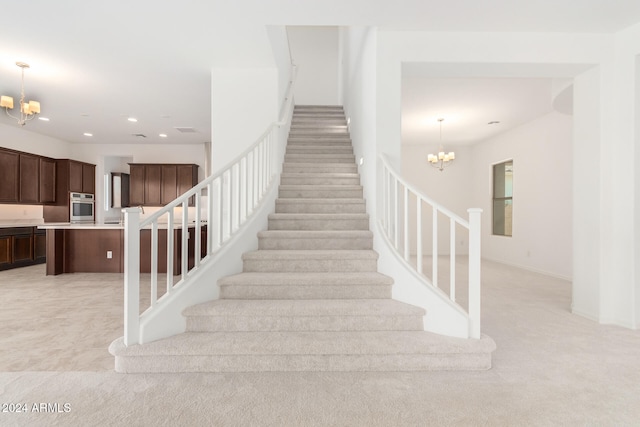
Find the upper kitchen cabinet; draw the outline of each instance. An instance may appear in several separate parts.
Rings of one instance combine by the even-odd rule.
[[[41,203],[55,203],[56,199],[56,163],[54,159],[40,158],[39,161],[39,172],[40,178],[39,199]]]
[[[95,165],[68,159],[59,159],[55,161],[55,204],[51,205],[45,204],[43,212],[45,222],[69,222],[70,218],[69,203],[69,193],[73,192],[95,194]],[[43,167],[49,171],[50,166]],[[43,191],[41,185],[41,192]]]
[[[40,182],[39,157],[32,155],[20,154],[19,179],[20,184],[19,199],[19,203],[32,204],[39,203],[39,188]]]
[[[0,182],[2,183],[0,186],[0,203],[17,203],[19,198],[19,164],[20,162],[18,153],[0,149]]]
[[[56,166],[55,160],[47,157],[0,148],[0,192],[0,203],[40,204],[55,203]]]
[[[138,205],[145,206],[162,206],[167,204],[197,184],[198,180],[198,165],[194,164],[138,164],[130,164],[130,202],[132,206]],[[193,205],[194,202],[192,198],[188,204]]]
[[[93,194],[95,193],[95,165],[71,160],[61,160],[68,163],[68,173],[69,191],[73,192]]]

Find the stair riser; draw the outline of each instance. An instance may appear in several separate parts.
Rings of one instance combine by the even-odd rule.
[[[323,115],[334,115],[343,119],[346,123],[346,118],[342,109],[334,109],[316,110],[315,113],[317,114],[309,114],[313,111],[305,110],[295,109],[293,114],[293,118],[307,117],[315,117]]]
[[[304,148],[308,147],[321,148],[330,148],[334,147],[343,148],[348,148],[353,152],[351,141],[339,141],[341,140],[330,141],[322,140],[324,141],[310,140],[297,140],[293,141],[288,141],[287,148]]]
[[[365,203],[351,203],[347,204],[329,203],[310,203],[299,201],[292,203],[285,203],[290,200],[292,201],[295,199],[284,199],[282,200],[276,200],[275,212],[278,213],[365,213],[366,211]]]
[[[359,175],[351,178],[347,177],[334,178],[330,177],[322,178],[324,177],[290,177],[282,176],[280,184],[283,185],[360,185]]]
[[[379,355],[240,355],[169,356],[115,357],[115,371],[122,373],[152,373],[173,372],[177,373],[196,372],[350,372],[385,371],[405,372],[458,370],[479,371],[491,369],[491,353],[487,354],[433,354]]]
[[[356,165],[352,163],[332,164],[324,164],[296,162],[283,163],[283,172],[288,173],[315,173],[313,174],[322,173],[357,173],[357,169]]]
[[[400,331],[417,331],[423,329],[423,321],[421,316],[358,316],[344,315],[322,316],[288,316],[286,314],[282,316],[187,316],[187,331],[196,332],[227,332],[272,331]]]
[[[312,286],[306,285],[224,285],[220,287],[220,299],[247,299],[251,300],[274,299],[298,299],[303,300],[314,299],[387,299],[392,297],[391,285],[316,285]]]
[[[329,238],[287,238],[265,237],[260,237],[259,240],[258,248],[262,250],[328,250],[332,249],[339,250],[368,250],[373,249],[373,238],[337,238],[333,239]]]
[[[349,134],[332,134],[312,135],[308,135],[288,135],[288,142],[310,141],[319,142],[336,142],[351,143],[351,139]]]
[[[345,138],[349,138],[349,134],[346,130],[337,129],[333,130],[333,129],[326,130],[316,129],[308,128],[310,129],[292,129],[289,135],[290,138],[303,137],[314,137],[318,136],[321,137],[326,135],[335,136],[340,136]]]
[[[341,155],[319,154],[315,155],[311,154],[307,155],[303,154],[285,154],[285,163],[340,163],[355,164],[355,155]]]
[[[338,146],[321,147],[313,146],[293,146],[289,145],[286,150],[286,154],[303,154],[308,156],[312,156],[316,154],[342,154],[353,155],[353,150],[351,146],[346,146],[342,147]]]
[[[267,259],[252,259],[243,261],[243,271],[246,272],[372,272],[377,271],[377,261],[370,259]]]
[[[329,219],[325,220],[319,219],[269,219],[268,224],[269,230],[369,230],[369,219]]]
[[[319,128],[327,126],[336,127],[341,127],[347,130],[347,124],[346,120],[338,118],[323,118],[305,117],[299,116],[301,117],[296,117],[292,120],[291,129],[303,128],[308,127]]]
[[[279,197],[284,199],[299,198],[362,198],[363,194],[362,190],[344,190],[340,189],[330,190],[318,190],[310,189],[308,190],[300,189],[293,190],[279,189]]]

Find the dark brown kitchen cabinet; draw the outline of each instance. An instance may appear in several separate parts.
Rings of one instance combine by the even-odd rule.
[[[0,236],[0,270],[10,268],[12,261],[11,257],[12,253],[12,236]]]
[[[4,270],[19,267],[37,264],[46,262],[46,238],[43,230],[39,230],[35,227],[16,227],[12,228],[4,228],[0,229],[0,270]]]
[[[54,159],[3,148],[0,148],[0,192],[0,203],[41,204],[55,203],[56,164]]]
[[[95,194],[95,165],[91,164],[83,163],[82,166],[82,192],[84,193]]]
[[[19,168],[20,195],[19,198],[19,203],[30,204],[34,204],[39,203],[39,186],[40,182],[39,169],[39,157],[31,155],[21,154],[19,156],[20,163]]]
[[[144,183],[145,195],[144,199],[145,201],[144,205],[154,206],[158,206],[162,205],[161,200],[161,188],[162,170],[161,165],[145,165],[145,179]]]
[[[11,152],[0,148],[0,202],[5,203],[14,203],[18,202],[19,196],[19,153]]]
[[[55,203],[56,199],[56,164],[54,159],[40,158],[39,165],[40,178],[39,199],[41,203]]]
[[[145,186],[145,165],[136,165],[130,164],[130,177],[129,186],[130,206],[140,206],[145,204],[144,192]]]
[[[135,164],[130,164],[130,204],[133,206],[162,206],[167,204],[197,184],[198,180],[198,165],[194,164],[145,164],[137,163]],[[188,204],[194,205],[193,197]]]
[[[45,222],[69,222],[70,218],[69,203],[70,192],[75,192],[95,194],[95,165],[74,160],[66,159],[57,159],[55,162],[55,204],[45,204],[43,211]]]
[[[85,191],[83,191],[83,172],[82,163],[77,162],[73,161],[68,161],[68,168],[67,166],[68,174],[68,191],[81,193]]]
[[[71,160],[68,160],[69,164],[68,168],[69,192],[75,192],[93,194],[95,193],[95,165]]]
[[[184,193],[189,190],[193,187],[198,183],[198,165],[187,164],[189,165],[176,165],[177,173],[177,195],[176,197]],[[189,203],[190,207],[195,205],[195,196],[190,198]]]
[[[174,200],[177,196],[177,171],[175,165],[161,165],[161,171],[162,175],[161,178],[161,204],[165,205],[169,203]]]

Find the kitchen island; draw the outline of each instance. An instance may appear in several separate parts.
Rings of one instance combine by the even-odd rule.
[[[46,275],[81,272],[107,272],[120,273],[124,272],[124,224],[93,224],[55,223],[41,225],[37,228],[46,230]],[[150,272],[151,262],[151,229],[142,229],[140,239],[140,266],[141,272],[146,273]],[[167,226],[161,224],[158,233],[158,273],[167,273]],[[182,237],[182,224],[174,224],[173,228],[174,244],[173,271],[176,275],[181,273]],[[188,228],[188,238],[189,268],[194,264],[195,241],[194,237],[196,230],[195,224],[190,224]],[[202,237],[201,254],[206,252],[206,238]],[[206,237],[206,225],[201,225],[201,235]]]

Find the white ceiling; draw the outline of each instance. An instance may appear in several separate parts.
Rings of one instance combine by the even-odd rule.
[[[443,148],[474,144],[552,111],[552,78],[427,78],[412,77],[402,79],[402,140],[403,144],[424,145],[437,149],[439,142],[439,118],[443,118],[442,127]],[[499,121],[499,124],[488,124],[493,121]]]
[[[2,24],[0,28],[0,93],[17,97],[19,89],[19,70],[15,61],[27,61],[32,67],[26,71],[25,86],[27,98],[41,101],[42,116],[51,118],[49,123],[32,121],[24,129],[76,143],[200,143],[210,139],[210,71],[212,67],[265,65],[270,62],[270,52],[257,42],[264,25],[375,25],[385,28],[442,31],[538,31],[612,33],[640,21],[640,0],[541,0],[526,2],[507,0],[458,0],[454,2],[427,0],[352,0],[238,0],[234,1],[172,0],[114,0],[101,2],[69,0],[31,0],[27,2],[5,2],[2,7]],[[174,127],[193,127],[197,132],[189,134],[177,132]],[[0,114],[0,124],[15,126],[4,114]],[[131,115],[139,121],[132,124],[125,119]],[[133,137],[134,132],[147,135],[146,139]],[[92,138],[83,136],[84,131],[94,133]],[[165,139],[157,137],[162,131],[169,136]]]

